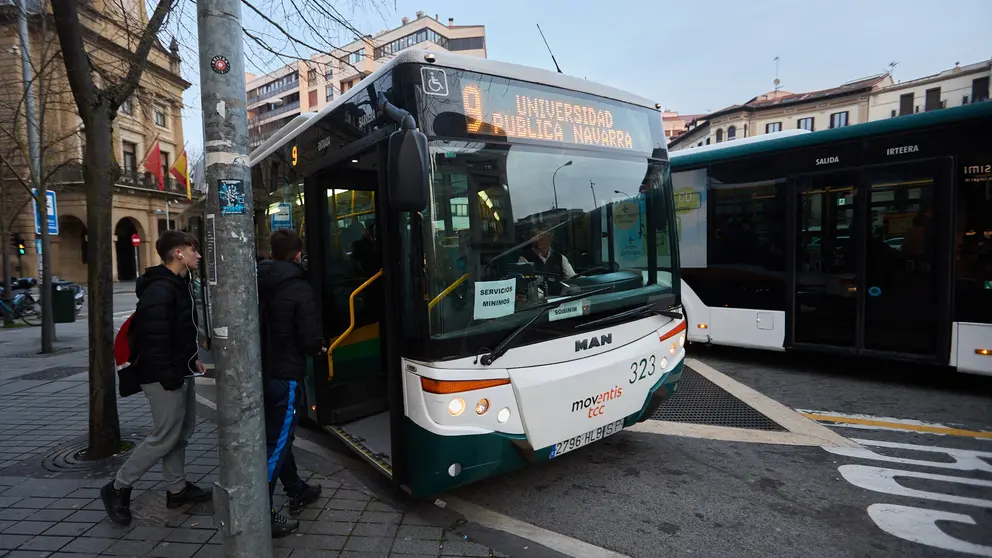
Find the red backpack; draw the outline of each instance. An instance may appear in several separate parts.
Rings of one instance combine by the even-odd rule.
[[[122,325],[117,334],[114,341],[114,356],[119,382],[119,392],[121,397],[127,397],[141,391],[140,383],[135,365],[138,359],[137,354],[132,354],[130,334],[134,313],[132,313]]]

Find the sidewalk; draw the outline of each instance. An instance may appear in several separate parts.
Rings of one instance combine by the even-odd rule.
[[[214,527],[211,503],[175,510],[166,509],[160,466],[156,466],[135,486],[132,498],[133,524],[123,529],[108,521],[99,498],[99,487],[106,483],[126,456],[95,465],[75,457],[87,445],[87,361],[85,324],[70,324],[60,331],[62,354],[42,357],[34,354],[37,350],[37,327],[0,331],[0,405],[6,410],[0,417],[0,557],[43,556],[118,556],[185,557],[223,556],[222,538]],[[295,448],[303,477],[323,486],[323,496],[300,516],[299,533],[273,542],[278,557],[380,557],[503,556],[380,500],[341,465]],[[219,472],[216,426],[202,417],[187,449],[187,479],[209,489]],[[137,443],[149,432],[152,423],[146,399],[138,395],[118,401],[122,436]],[[277,490],[276,506],[283,506],[286,498]]]

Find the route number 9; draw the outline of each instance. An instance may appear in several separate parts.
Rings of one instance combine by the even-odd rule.
[[[295,144],[292,148],[291,153],[291,165],[295,167],[297,165],[298,161],[298,149],[296,145]]]

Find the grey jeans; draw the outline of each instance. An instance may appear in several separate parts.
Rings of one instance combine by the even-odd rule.
[[[185,450],[188,440],[194,431],[196,419],[194,378],[187,378],[182,388],[172,391],[166,390],[157,382],[141,386],[150,404],[155,429],[147,438],[134,449],[131,456],[120,469],[116,475],[115,486],[119,488],[132,485],[160,460],[162,461],[162,472],[167,489],[176,493],[185,487]]]

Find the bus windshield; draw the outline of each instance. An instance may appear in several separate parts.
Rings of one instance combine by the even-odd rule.
[[[432,172],[431,204],[422,216],[430,337],[439,341],[510,330],[526,322],[551,303],[552,309],[537,322],[554,336],[573,335],[578,325],[652,303],[660,310],[676,304],[679,291],[673,228],[672,193],[667,161],[617,153],[518,144],[436,140],[431,142]],[[590,291],[590,296],[553,308],[553,302]]]

